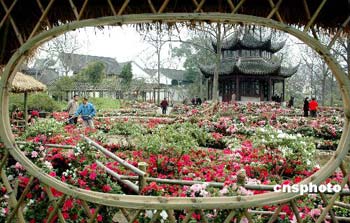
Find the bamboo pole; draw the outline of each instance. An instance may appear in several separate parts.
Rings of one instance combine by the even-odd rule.
[[[79,21],[81,19],[87,5],[88,1],[89,0],[85,0],[82,7],[79,12],[78,19],[77,20]]]
[[[71,0],[69,0],[71,7],[77,20],[78,20],[79,16],[77,9],[73,1]]]
[[[163,13],[163,12],[167,6],[170,0],[164,0],[164,1],[159,10],[158,9],[158,13]]]
[[[317,219],[316,223],[322,223],[324,220],[327,214],[333,206],[334,203],[341,193],[337,192],[332,197],[326,207],[322,212],[318,219]],[[340,186],[342,187],[340,188],[344,188],[345,184],[347,184],[348,181],[350,176],[350,170],[349,172],[345,177],[343,180],[343,181]]]
[[[230,8],[232,12],[235,8],[234,3],[233,4],[232,0],[227,0],[227,2],[230,7]]]
[[[44,10],[43,5],[42,5],[40,0],[36,0],[41,12],[44,13]],[[51,29],[52,27],[50,22],[46,16],[46,20],[45,18],[48,27]]]
[[[44,12],[42,12],[42,14],[38,22],[37,22],[30,35],[28,38],[29,39],[33,37],[37,31],[41,24],[41,23],[46,17],[48,13],[51,8],[51,7],[55,1],[56,0],[50,0],[50,1],[46,8]]]
[[[24,200],[29,191],[30,188],[33,182],[34,178],[35,177],[31,176],[28,183],[22,193],[16,205],[9,216],[7,220],[7,222],[11,223],[14,217],[18,211],[18,210],[20,206]]]
[[[124,160],[120,158],[111,152],[95,142],[89,138],[83,135],[82,134],[82,138],[85,139],[86,142],[90,144],[103,153],[116,161],[120,164],[127,168],[127,169],[131,170],[135,173],[139,175],[144,176],[146,173],[135,167]]]
[[[232,14],[234,14],[238,12],[239,8],[241,8],[241,7],[244,3],[246,0],[240,0],[240,1],[232,12]]]
[[[18,1],[19,0],[14,0],[6,13],[3,17],[0,23],[0,30],[9,16],[14,7]]]
[[[334,205],[345,208],[350,209],[350,204],[348,204],[341,202],[334,202]]]
[[[162,210],[156,210],[156,213],[154,213],[151,219],[150,223],[155,223],[158,219],[160,215],[161,211]]]
[[[56,213],[57,211],[58,213],[58,219],[61,220],[59,221],[64,223],[65,221],[60,210],[59,211],[59,206],[63,203],[66,197],[66,196],[64,193],[60,199],[59,199],[57,203],[55,202],[53,202],[54,209],[51,211],[48,217],[47,222],[49,222],[50,223]],[[61,216],[63,217],[60,217]]]
[[[57,211],[58,218],[61,223],[65,223],[65,220],[62,214],[61,210],[59,210],[59,207],[64,200],[66,196],[67,195],[64,195],[60,198],[58,202],[56,202],[56,200],[51,191],[49,186],[44,185],[45,190],[48,196],[49,200],[52,204],[53,206]],[[51,214],[53,211],[50,213]],[[53,214],[52,217],[54,216]],[[49,222],[51,221],[46,221]]]
[[[204,211],[203,210],[199,210],[199,213],[201,217],[202,222],[207,223],[209,223],[208,219]]]
[[[338,219],[337,221],[336,216],[333,210],[331,208],[330,211],[330,215],[333,223],[338,223]],[[321,198],[323,202],[327,207],[328,203],[326,196],[322,193],[319,193]]]
[[[328,0],[323,0],[313,15],[310,20],[307,24],[304,29],[304,32],[307,32],[314,22],[319,14],[323,7],[327,1]]]
[[[189,222],[192,217],[192,215],[194,212],[194,210],[189,210],[185,217],[186,218],[184,218],[182,223],[186,223]]]
[[[272,9],[272,10],[267,17],[267,18],[271,19],[269,18],[273,18],[272,17],[275,13],[279,21],[283,23],[283,20],[278,10],[279,10],[279,8],[283,0],[279,0],[277,4],[275,5],[273,1],[272,0],[268,0]]]
[[[14,208],[16,207],[17,203],[17,201],[14,195],[13,190],[11,186],[5,173],[4,169],[1,169],[1,177],[7,192],[9,195],[9,204]],[[18,210],[17,215],[18,219],[17,220],[21,223],[25,223],[25,220],[23,214],[21,210]]]
[[[298,223],[302,223],[302,220],[300,216],[298,208],[295,202],[295,200],[291,200],[290,203],[292,210],[295,216]]]
[[[236,214],[236,211],[235,210],[231,210],[225,220],[224,223],[230,223],[232,219],[233,219]]]
[[[95,210],[93,214],[89,220],[88,223],[93,223],[97,217],[98,215],[98,213],[101,207],[101,205],[98,205]]]
[[[166,211],[168,215],[168,219],[170,222],[171,223],[176,223],[176,220],[174,215],[174,213],[175,215],[174,210],[166,210]]]
[[[105,166],[100,162],[97,159],[96,161],[97,165],[104,169],[105,171],[114,177],[120,182],[124,184],[129,188],[135,192],[136,193],[138,194],[142,191],[140,191],[138,186],[131,182],[127,180],[122,180],[119,174],[118,174],[109,168]]]
[[[18,28],[11,15],[8,15],[9,18],[12,26],[16,34],[16,36],[20,44],[22,45],[24,42],[23,38],[21,34],[18,29]],[[5,0],[0,0],[1,3],[6,13],[10,13],[11,12],[7,7],[4,1]]]
[[[157,12],[152,2],[152,0],[148,0],[148,3],[150,8],[153,14],[154,13],[155,14],[156,12],[157,14]]]
[[[128,5],[130,0],[125,0],[122,6],[119,10],[118,12],[118,16],[121,16],[125,10]]]
[[[147,174],[142,176],[140,174],[138,181],[139,179],[139,193],[141,193],[144,188],[145,186],[146,188],[147,182],[145,178],[147,177]],[[143,162],[139,162],[141,163],[138,163],[138,168],[142,171],[146,173],[147,171],[147,163]]]
[[[327,47],[328,49],[332,49],[331,48],[339,37],[343,30],[348,24],[350,21],[350,16],[347,17],[347,18],[342,24],[334,36],[331,40]]]
[[[128,221],[130,221],[130,213],[124,208],[120,208],[121,211],[124,216],[127,220]]]
[[[198,12],[204,10],[202,8],[205,2],[205,0],[200,0],[202,1],[198,4],[196,9],[195,12]]]
[[[134,223],[134,222],[138,217],[141,213],[143,211],[141,210],[137,210],[137,211],[133,217],[129,220],[129,223]]]
[[[90,217],[90,220],[93,216],[90,210],[90,208],[85,200],[80,201],[82,202],[82,206],[84,210],[84,211],[87,215],[89,219]]]
[[[113,5],[111,1],[112,0],[107,0],[111,10],[114,16],[117,16],[116,10],[115,10]]]
[[[57,148],[68,149],[74,149],[77,147],[69,145],[52,144],[44,144],[32,142],[18,141],[16,141],[17,144],[24,145],[30,144],[39,145],[37,146],[41,145],[47,147]]]

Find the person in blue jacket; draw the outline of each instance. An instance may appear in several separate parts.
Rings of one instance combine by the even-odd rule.
[[[80,114],[83,120],[83,126],[86,127],[94,128],[93,118],[96,114],[96,112],[95,108],[92,104],[88,102],[88,98],[86,97],[83,98],[83,103],[79,105],[79,106],[74,116],[74,117],[78,117]]]

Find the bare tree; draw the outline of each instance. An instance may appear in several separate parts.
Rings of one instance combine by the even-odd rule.
[[[67,76],[69,71],[69,66],[67,61],[62,59],[61,55],[64,54],[68,54],[70,55],[78,51],[82,46],[82,44],[80,40],[78,40],[77,35],[73,32],[68,32],[61,35],[46,43],[39,48],[39,54],[40,54],[44,57],[44,61],[48,61],[48,63],[57,65],[59,63],[61,63],[57,66],[62,69],[65,76]]]

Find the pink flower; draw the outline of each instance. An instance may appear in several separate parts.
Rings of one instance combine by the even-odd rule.
[[[309,213],[314,219],[316,216],[320,216],[321,212],[321,210],[319,209],[312,209]]]
[[[89,176],[89,179],[94,180],[95,180],[97,175],[95,171],[92,171]]]
[[[38,152],[34,151],[32,151],[31,154],[31,158],[36,158],[38,156]]]
[[[18,162],[16,162],[15,167],[17,170],[24,170],[24,167]]]

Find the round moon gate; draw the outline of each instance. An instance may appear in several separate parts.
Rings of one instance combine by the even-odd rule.
[[[346,170],[343,159],[348,152],[350,144],[350,128],[349,124],[350,112],[350,80],[329,51],[330,46],[325,46],[307,33],[294,28],[282,22],[275,21],[271,19],[240,14],[216,13],[161,13],[155,12],[151,14],[143,14],[117,15],[92,19],[80,20],[78,16],[76,21],[54,27],[32,36],[22,43],[20,47],[9,60],[1,77],[1,117],[0,128],[1,138],[5,143],[7,150],[3,152],[2,168],[8,153],[21,163],[29,173],[43,184],[64,193],[65,197],[69,196],[102,206],[110,206],[123,209],[127,214],[129,209],[138,210],[128,221],[132,222],[143,210],[157,210],[158,215],[162,210],[166,210],[169,216],[169,221],[174,222],[174,210],[188,210],[184,222],[189,221],[194,209],[201,211],[211,209],[220,209],[229,210],[225,222],[230,222],[238,209],[249,221],[253,221],[252,216],[247,212],[248,208],[259,207],[266,205],[274,205],[278,206],[270,221],[274,221],[281,210],[281,204],[288,204],[294,212],[298,221],[301,221],[295,202],[299,195],[292,193],[272,193],[250,196],[197,198],[160,197],[106,194],[82,189],[69,185],[54,178],[43,172],[24,155],[16,144],[10,128],[8,104],[9,97],[8,88],[17,70],[18,65],[26,58],[28,52],[45,42],[65,32],[84,27],[119,24],[133,24],[160,21],[167,23],[195,21],[202,22],[214,22],[255,24],[273,28],[286,32],[298,38],[319,53],[328,65],[339,83],[344,103],[345,123],[342,136],[337,150],[328,163],[312,176],[304,180],[301,184],[313,183],[319,184],[325,181],[339,166],[342,170],[344,177],[342,184],[342,188],[348,183],[350,170]],[[325,201],[325,206],[317,222],[322,222],[331,209],[340,193],[336,193],[330,199]],[[15,205],[11,207],[19,222],[24,221],[21,212],[16,205],[23,201],[12,198]],[[273,7],[271,12],[278,13],[278,7]],[[6,180],[5,172],[1,170],[2,178]],[[93,215],[89,221],[93,222],[97,215]],[[55,211],[59,212],[59,200]],[[42,19],[48,12],[43,10]],[[337,220],[331,215],[333,221]],[[151,220],[156,222],[157,218]]]

